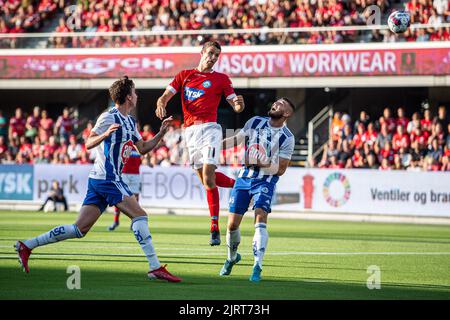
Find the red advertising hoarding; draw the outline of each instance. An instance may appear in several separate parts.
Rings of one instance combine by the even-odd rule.
[[[351,76],[397,76],[420,75],[450,75],[450,48],[415,48],[413,49],[377,49],[355,50],[291,51],[231,52],[223,52],[215,68],[217,71],[226,73],[235,78],[244,77],[286,77]],[[69,79],[114,78],[121,74],[126,74],[135,78],[172,78],[179,70],[196,67],[199,59],[199,53],[173,53],[85,54],[69,55],[65,54],[45,55],[8,55],[3,57],[0,52],[0,79]]]

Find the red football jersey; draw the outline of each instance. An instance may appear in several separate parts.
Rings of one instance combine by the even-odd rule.
[[[139,168],[141,164],[141,156],[138,151],[133,148],[129,157],[123,168],[122,173],[129,174],[139,174]]]
[[[15,133],[19,136],[20,136],[24,135],[26,126],[26,119],[24,118],[20,118],[12,117],[9,124],[13,133]]]
[[[177,74],[168,87],[169,90],[174,93],[181,92],[181,96],[184,119],[184,126],[187,127],[195,123],[217,122],[217,112],[222,94],[228,99],[234,98],[236,96],[230,79],[227,75],[214,71],[206,73],[195,69],[190,70],[184,70]]]

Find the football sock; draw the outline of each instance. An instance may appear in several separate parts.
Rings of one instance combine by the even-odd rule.
[[[114,221],[115,223],[119,223],[120,210],[116,207],[115,206]]]
[[[84,236],[75,224],[71,225],[65,225],[56,227],[49,231],[34,238],[26,240],[22,242],[31,250],[39,246],[42,246],[51,243],[53,243],[73,238],[81,238]]]
[[[210,231],[218,231],[219,229],[219,223],[218,225],[219,217],[220,203],[218,188],[216,187],[212,189],[206,189],[207,199],[208,204],[210,213],[211,221],[211,226]]]
[[[235,179],[231,178],[220,172],[216,172],[215,174],[216,180],[216,185],[219,187],[231,188],[233,187],[235,183]]]
[[[155,251],[152,241],[152,239],[148,225],[148,220],[147,216],[140,216],[132,219],[131,229],[134,233],[136,239],[139,243],[143,251],[147,258],[150,267],[150,271],[157,269],[161,266]]]
[[[262,270],[262,263],[268,240],[268,232],[266,227],[267,227],[265,223],[256,223],[255,226],[255,232],[253,240],[253,246],[254,264],[255,267],[257,263]]]
[[[228,249],[228,259],[229,261],[233,261],[236,259],[237,255],[237,250],[240,243],[241,237],[240,230],[239,228],[233,231],[227,230],[226,239],[226,241]]]

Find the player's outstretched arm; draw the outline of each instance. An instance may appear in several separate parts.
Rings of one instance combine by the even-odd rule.
[[[232,107],[235,112],[238,113],[242,112],[245,108],[245,105],[244,100],[242,95],[238,95],[233,98],[229,99],[227,99],[227,101]]]
[[[87,149],[89,150],[97,146],[102,142],[110,135],[120,127],[120,125],[116,123],[110,125],[108,129],[102,134],[97,134],[96,132],[92,131],[87,139],[85,144]]]
[[[172,115],[170,117],[166,119],[163,121],[159,131],[153,138],[147,141],[141,140],[137,141],[135,145],[140,154],[143,155],[149,152],[156,147],[167,131],[171,122],[173,119]]]
[[[175,94],[176,93],[174,93],[168,89],[166,89],[162,96],[159,99],[158,97],[156,110],[155,112],[157,117],[162,120],[165,116],[166,118],[166,108],[167,104],[170,100]]]

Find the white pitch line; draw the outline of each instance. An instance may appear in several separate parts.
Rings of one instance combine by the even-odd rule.
[[[136,245],[132,246],[94,246],[87,244],[83,246],[83,245],[76,244],[78,245],[74,245],[71,243],[66,243],[67,248],[73,248],[84,249],[88,247],[89,248],[102,249],[139,249],[139,246],[136,242]],[[158,247],[158,250],[164,250],[185,251],[206,251],[213,252],[214,249],[206,248],[182,248],[162,247]],[[0,248],[11,248],[14,246],[12,245],[0,245]]]
[[[355,255],[424,255],[450,255],[450,252],[273,252],[269,253],[269,252],[265,255],[341,255],[345,256],[346,255],[350,256]],[[39,253],[34,256],[41,257],[45,256],[54,257],[79,257],[88,256],[111,257],[139,257],[146,256],[143,254],[109,254],[95,253],[75,254],[63,253],[59,255],[51,253]],[[161,256],[190,256],[194,257],[199,256],[222,256],[225,254],[222,252],[200,253],[186,253],[164,252],[159,252],[158,255]],[[0,258],[11,258],[11,255],[17,255],[13,251],[10,255],[6,255],[0,256]],[[243,252],[243,254],[252,255],[252,252]]]

